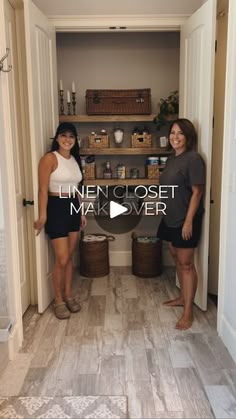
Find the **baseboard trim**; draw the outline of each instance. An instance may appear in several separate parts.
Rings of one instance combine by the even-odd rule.
[[[236,361],[236,330],[232,328],[232,327],[225,317],[223,315],[222,323],[221,332],[220,336],[224,344],[227,348],[235,363]]]
[[[9,348],[8,341],[4,342],[0,342],[0,374],[1,374],[7,365],[9,360]]]
[[[15,324],[13,328],[9,337],[8,343],[9,351],[9,359],[12,360],[14,359],[17,353],[18,353],[22,343],[22,337],[19,328],[17,324]]]
[[[109,255],[110,266],[131,266],[132,264],[132,252],[130,251],[111,251],[110,250]]]

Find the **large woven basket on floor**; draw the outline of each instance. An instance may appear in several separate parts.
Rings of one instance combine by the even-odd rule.
[[[153,242],[139,242],[136,234],[132,232],[132,271],[134,275],[142,277],[152,277],[161,275],[162,264],[162,260],[161,256],[162,250],[162,241],[160,240]]]
[[[85,241],[86,237],[82,231],[79,245],[80,255],[80,272],[82,276],[89,277],[101,277],[107,275],[109,272],[109,241],[113,241],[115,237],[111,236],[94,234],[92,236],[104,237],[99,241]]]

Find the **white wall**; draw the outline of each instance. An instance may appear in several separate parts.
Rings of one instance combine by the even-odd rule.
[[[114,14],[171,14],[191,14],[201,6],[206,0],[148,0],[118,0],[120,1],[112,0],[55,0],[33,0],[36,5],[47,15],[79,15]]]
[[[7,263],[7,256],[6,235],[4,219],[4,199],[3,180],[3,176],[5,172],[4,159],[4,144],[2,144],[0,158],[0,316],[8,316],[8,286]],[[0,123],[1,129],[2,139],[4,139],[3,110],[2,94],[2,86],[0,83]]]
[[[63,78],[64,86],[64,90],[71,89],[71,80],[75,81],[79,96],[77,96],[78,102],[77,109],[77,113],[86,113],[85,106],[85,90],[99,88],[103,89],[136,88],[150,87],[152,92],[152,113],[156,112],[159,99],[174,90],[178,89],[179,81],[179,33],[118,33],[106,34],[102,33],[94,34],[57,34],[58,80]]]
[[[3,206],[3,197],[2,184],[2,180],[1,169],[0,171],[0,229],[1,231],[4,227],[4,223]]]

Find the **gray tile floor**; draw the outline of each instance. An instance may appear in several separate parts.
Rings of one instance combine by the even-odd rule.
[[[80,295],[82,306],[82,312],[73,314],[69,320],[60,321],[55,318],[51,306],[43,315],[39,315],[34,307],[30,308],[24,317],[25,338],[22,349],[15,360],[10,363],[0,377],[0,396],[20,395],[25,396],[128,395],[129,418],[236,418],[236,365],[217,335],[216,328],[216,307],[210,300],[208,311],[204,313],[195,307],[195,320],[192,327],[187,331],[176,330],[174,326],[182,311],[182,307],[172,308],[162,307],[162,301],[177,294],[173,271],[168,269],[159,278],[145,279],[134,277],[130,272],[130,268],[112,268],[109,276],[95,279],[77,278],[74,283],[75,289]]]

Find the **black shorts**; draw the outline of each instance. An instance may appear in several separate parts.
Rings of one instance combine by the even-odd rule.
[[[72,198],[66,197],[52,196],[48,196],[47,215],[47,220],[45,226],[45,231],[51,239],[54,239],[62,237],[67,237],[70,232],[75,232],[80,230],[81,220],[81,216],[80,212],[77,213],[80,205],[78,197]],[[73,205],[76,210],[77,211],[73,210]]]
[[[193,228],[192,237],[188,240],[184,240],[182,237],[182,228],[183,226],[175,228],[169,227],[165,225],[164,219],[162,219],[158,229],[157,236],[159,238],[166,241],[171,242],[172,246],[176,247],[177,248],[196,248],[198,245],[201,233],[202,219],[202,215],[199,215],[194,218],[193,224]]]

